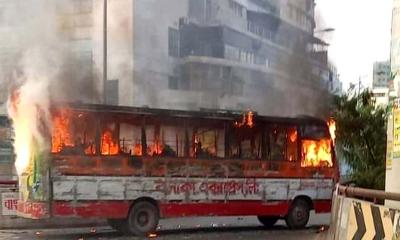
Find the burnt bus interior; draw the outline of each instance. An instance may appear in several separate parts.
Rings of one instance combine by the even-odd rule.
[[[114,107],[98,105],[79,105],[58,106],[52,109],[53,122],[51,140],[52,163],[59,174],[76,175],[115,175],[178,176],[225,176],[229,177],[260,176],[299,175],[299,169],[309,169],[310,174],[315,173],[315,169],[333,170],[334,162],[333,144],[327,125],[324,121],[309,117],[293,118],[279,118],[259,116],[251,111],[243,113],[217,110],[187,111],[124,107]]]

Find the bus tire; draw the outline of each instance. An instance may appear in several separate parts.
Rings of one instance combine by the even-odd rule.
[[[258,219],[260,223],[264,225],[265,226],[263,227],[270,228],[276,224],[276,223],[279,219],[278,217],[274,216],[257,216]]]
[[[304,228],[307,224],[309,220],[310,212],[310,206],[308,202],[306,200],[302,199],[296,199],[292,204],[290,207],[289,211],[285,218],[285,221],[287,225],[290,229],[297,229]]]
[[[135,203],[134,203],[129,213],[124,229],[128,234],[132,234],[138,236],[142,236],[147,237],[151,233],[155,232],[158,225],[159,219],[159,211],[157,206],[152,203],[148,201],[140,201]]]

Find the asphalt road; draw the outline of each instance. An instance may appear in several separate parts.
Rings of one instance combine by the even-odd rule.
[[[260,225],[255,217],[221,217],[217,218],[213,217],[189,218],[168,219],[160,221],[159,229],[152,238],[164,240],[181,239],[189,240],[194,239],[226,240],[233,239],[252,239],[275,240],[287,239],[300,240],[320,240],[325,239],[326,231],[321,232],[321,226],[329,224],[329,214],[317,215],[312,214],[309,226],[305,229],[295,231],[287,229],[283,221],[279,221],[275,227],[271,229],[265,229]],[[0,231],[0,240],[19,239],[67,239],[65,240],[74,239],[80,240],[87,239],[100,240],[116,239],[120,240],[131,239],[141,239],[136,237],[123,236],[109,227],[99,227],[95,228],[44,229],[26,230],[4,230]]]

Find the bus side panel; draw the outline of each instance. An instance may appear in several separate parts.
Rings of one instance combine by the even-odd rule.
[[[126,218],[133,201],[142,198],[149,198],[158,202],[162,216],[168,217],[179,216],[206,216],[265,215],[282,216],[286,214],[291,203],[295,198],[300,196],[309,198],[317,212],[327,212],[330,208],[333,185],[333,179],[304,179],[236,178],[166,178],[131,177],[75,176],[58,176],[52,178],[53,188],[52,196],[53,202],[53,215],[89,217]]]

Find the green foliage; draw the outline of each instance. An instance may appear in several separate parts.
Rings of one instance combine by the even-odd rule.
[[[351,167],[351,180],[355,182],[357,186],[366,188],[379,189],[384,189],[385,179],[386,136],[387,110],[379,107],[375,108],[372,95],[368,90],[356,95],[351,89],[348,93],[342,96],[336,96],[334,100],[334,116],[337,126],[337,150],[339,159],[346,162]]]

